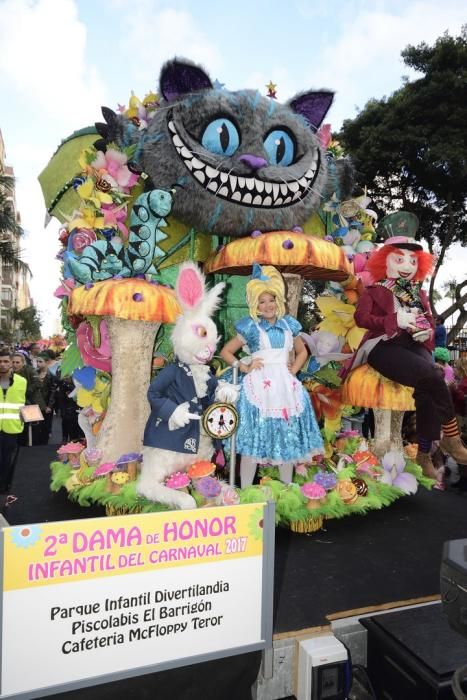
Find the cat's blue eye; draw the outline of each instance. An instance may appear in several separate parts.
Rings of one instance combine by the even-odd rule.
[[[238,148],[240,143],[240,139],[238,131],[234,123],[230,120],[226,118],[218,118],[209,123],[202,136],[201,142],[204,148],[213,153],[220,155],[229,156],[233,155]]]
[[[294,162],[295,154],[295,144],[291,136],[287,131],[281,129],[277,129],[271,132],[270,132],[264,142],[264,147],[269,159],[271,165],[287,166]]]

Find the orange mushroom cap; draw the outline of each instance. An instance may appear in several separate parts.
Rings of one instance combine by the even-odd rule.
[[[411,388],[392,381],[384,377],[367,364],[363,364],[351,372],[342,385],[342,404],[353,405],[364,407],[405,411],[412,411],[416,409],[413,398],[413,392]]]
[[[192,479],[198,479],[213,474],[216,468],[216,465],[206,460],[202,460],[192,464],[187,470],[188,476]]]
[[[331,242],[317,237],[291,231],[277,231],[259,235],[236,239],[227,244],[217,252],[208,257],[204,267],[205,273],[224,273],[242,275],[250,274],[253,262],[273,265],[282,272],[299,274],[306,279],[317,279],[337,281],[347,280],[354,270],[341,247]]]
[[[149,321],[165,323],[173,323],[180,314],[181,310],[174,291],[160,284],[155,284],[139,278],[129,278],[125,279],[111,279],[75,288],[70,295],[68,307],[68,315],[79,315],[112,316],[120,319]]]

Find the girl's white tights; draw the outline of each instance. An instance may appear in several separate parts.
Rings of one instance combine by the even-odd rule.
[[[254,458],[242,455],[240,465],[240,475],[241,487],[242,489],[252,484],[253,482],[257,466],[257,460]],[[281,481],[287,484],[292,481],[293,471],[293,463],[284,463],[278,466]]]

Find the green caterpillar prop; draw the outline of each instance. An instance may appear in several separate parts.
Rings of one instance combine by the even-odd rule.
[[[152,263],[154,259],[164,254],[158,243],[167,238],[167,234],[162,231],[161,227],[167,226],[165,218],[171,211],[173,200],[171,193],[163,190],[154,190],[139,196],[134,205],[130,219],[130,232],[126,249],[118,237],[108,241],[101,240],[85,247],[80,257],[71,252],[65,253],[64,259],[76,281],[84,284],[90,282],[106,280],[115,276],[130,277],[140,274],[156,274],[156,270]]]

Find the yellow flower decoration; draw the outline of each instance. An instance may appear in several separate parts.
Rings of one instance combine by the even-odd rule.
[[[354,350],[358,347],[366,331],[358,327],[355,322],[354,317],[356,309],[354,305],[343,302],[332,296],[322,296],[317,298],[316,302],[320,311],[325,319],[318,325],[319,330],[323,331],[327,331],[337,336],[344,337],[350,348]]]
[[[111,382],[104,376],[99,376],[98,373],[93,389],[87,390],[82,387],[78,389],[76,398],[78,406],[85,408],[91,407],[96,413],[104,413],[107,409],[110,393]]]
[[[259,508],[254,510],[251,514],[249,518],[248,524],[248,528],[250,533],[255,540],[259,540],[263,539],[263,524],[264,512],[263,508]]]
[[[78,187],[77,190],[78,195],[85,201],[91,201],[97,209],[100,209],[102,204],[112,204],[113,200],[111,195],[100,190],[95,187],[95,183],[92,178],[88,177],[83,184]]]
[[[104,228],[105,226],[104,217],[98,214],[94,209],[87,207],[82,207],[77,214],[77,217],[72,219],[68,224],[68,230],[72,230],[76,228],[97,229]]]

